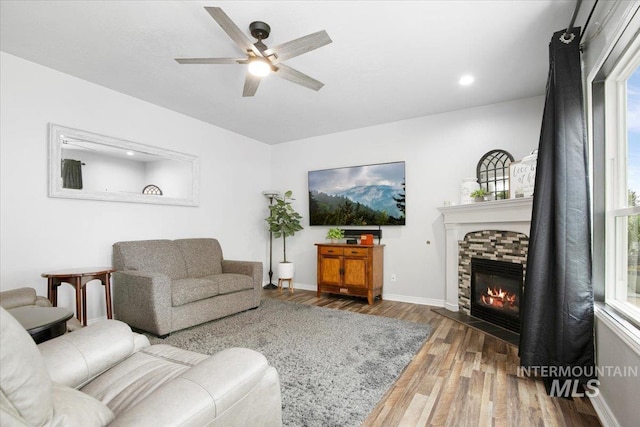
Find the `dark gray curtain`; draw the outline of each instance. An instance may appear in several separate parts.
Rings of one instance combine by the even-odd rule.
[[[550,366],[562,367],[564,373],[571,367],[572,374],[555,377],[562,380],[576,379],[583,383],[594,377],[593,296],[591,277],[590,200],[585,126],[583,115],[583,96],[579,42],[580,29],[574,28],[575,39],[567,44],[559,40],[564,31],[555,33],[550,44],[550,65],[539,148],[521,324],[519,353],[523,367]],[[548,387],[553,378],[545,378]]]
[[[63,188],[74,189],[83,189],[82,174],[82,165],[81,161],[69,159],[62,159],[62,172]]]

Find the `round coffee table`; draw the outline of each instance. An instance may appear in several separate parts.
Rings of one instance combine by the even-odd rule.
[[[66,321],[73,317],[73,312],[65,308],[57,307],[22,306],[7,310],[30,334],[36,343],[40,343],[64,334],[66,331]]]

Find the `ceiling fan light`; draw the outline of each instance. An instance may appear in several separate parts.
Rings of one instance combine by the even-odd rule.
[[[266,60],[262,59],[255,59],[250,61],[248,67],[248,71],[255,76],[259,77],[263,77],[269,74],[271,70],[270,64]]]
[[[466,74],[468,75],[463,75],[459,80],[459,85],[464,86],[468,86],[474,83],[475,79],[472,75]]]

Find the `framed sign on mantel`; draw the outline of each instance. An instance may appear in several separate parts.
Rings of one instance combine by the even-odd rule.
[[[510,165],[510,199],[526,197],[532,197],[534,193],[536,169],[537,162],[521,161],[519,162],[512,162]]]

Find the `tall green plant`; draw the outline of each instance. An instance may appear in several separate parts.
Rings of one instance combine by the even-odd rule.
[[[269,206],[270,216],[265,219],[268,224],[270,230],[276,238],[283,237],[283,246],[284,262],[287,262],[286,251],[286,237],[291,237],[298,231],[302,230],[303,228],[299,221],[303,218],[295,210],[291,204],[292,196],[292,191],[288,190],[282,197],[274,197],[275,203]]]

